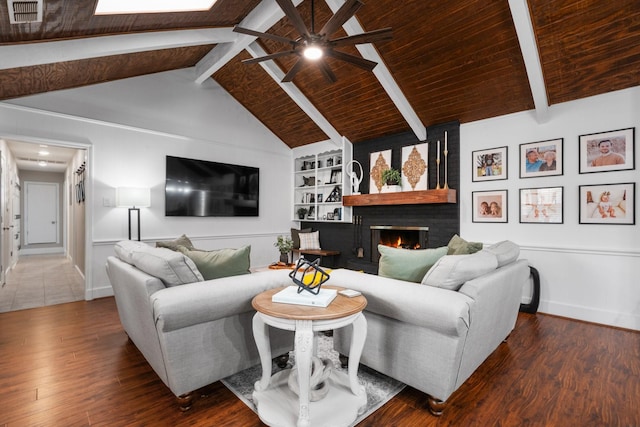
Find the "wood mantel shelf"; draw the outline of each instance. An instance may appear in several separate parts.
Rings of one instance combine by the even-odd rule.
[[[343,196],[343,206],[362,206],[385,205],[431,204],[446,203],[457,203],[457,192],[453,189],[438,189],[436,190],[410,191],[391,193],[367,194]]]

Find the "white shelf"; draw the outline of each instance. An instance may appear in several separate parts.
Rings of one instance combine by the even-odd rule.
[[[341,148],[327,142],[319,143],[294,149],[293,168],[293,196],[292,221],[335,222],[352,222],[351,212],[352,208],[343,206],[343,196],[350,194],[350,189],[346,182],[345,166],[351,160],[352,154],[351,144],[345,140]],[[297,213],[298,208],[305,208],[313,212],[312,217],[308,216],[300,220]],[[296,150],[300,150],[301,154],[296,155]],[[340,219],[327,219],[333,217],[340,217]],[[330,197],[332,201],[325,201]]]

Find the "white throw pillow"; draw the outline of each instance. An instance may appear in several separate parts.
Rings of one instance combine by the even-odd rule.
[[[319,230],[314,232],[306,233],[299,233],[300,241],[300,250],[319,250],[321,249],[319,241]]]
[[[165,248],[151,248],[150,251],[133,252],[132,257],[135,266],[148,274],[158,278],[168,287],[196,282],[205,280],[193,261],[182,253],[173,251]]]
[[[134,252],[146,252],[154,248],[144,243],[139,241],[124,240],[116,243],[114,247],[114,251],[116,255],[120,260],[134,266],[133,258],[132,257]]]
[[[489,252],[481,251],[474,254],[466,255],[447,255],[440,258],[426,274],[421,283],[425,285],[457,291],[465,282],[495,270],[498,266],[498,261],[496,256]]]
[[[519,246],[509,240],[505,240],[484,248],[483,251],[489,252],[493,254],[497,257],[498,263],[498,267],[501,267],[517,260],[519,255]]]

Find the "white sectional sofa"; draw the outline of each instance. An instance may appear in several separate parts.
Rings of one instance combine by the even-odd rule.
[[[404,280],[342,269],[331,271],[328,283],[361,291],[369,302],[364,313],[369,327],[361,363],[426,393],[430,411],[436,415],[442,412],[446,400],[507,337],[515,325],[523,288],[529,281],[529,266],[525,260],[518,260],[519,248],[511,242],[502,242],[474,254],[466,255],[446,255],[447,247],[423,251],[383,250],[394,254],[382,255],[380,273],[384,275],[402,275]],[[108,257],[107,270],[113,287],[120,319],[127,334],[162,380],[179,399],[183,410],[191,405],[190,392],[258,363],[259,359],[252,332],[252,298],[264,290],[292,284],[287,270],[275,270],[203,281],[195,265],[181,253],[127,241],[116,245],[116,256]],[[270,328],[272,355],[284,354],[293,348],[293,333]],[[352,329],[348,327],[334,331],[334,347],[348,357]],[[400,254],[406,261],[396,261],[395,254]]]
[[[421,284],[349,270],[334,270],[328,283],[361,291],[369,301],[364,313],[368,323],[368,333],[360,363],[405,383],[425,393],[429,410],[435,415],[440,415],[445,407],[445,402],[507,337],[514,328],[522,296],[522,290],[529,282],[530,269],[526,260],[517,260],[519,248],[511,242],[502,242],[479,252],[469,255],[448,255],[440,258],[427,274]],[[344,328],[334,331],[334,347],[340,354],[348,356],[352,329]]]
[[[286,271],[267,271],[208,280],[204,280],[193,263],[181,253],[136,242],[124,241],[116,245],[116,256],[108,257],[106,269],[113,288],[120,320],[126,333],[164,383],[177,397],[182,411],[191,408],[193,391],[254,365],[260,362],[252,331],[252,319],[255,312],[250,304],[254,296],[268,289],[291,283]],[[287,331],[273,330],[270,334],[273,355],[287,354],[293,347],[293,334]]]

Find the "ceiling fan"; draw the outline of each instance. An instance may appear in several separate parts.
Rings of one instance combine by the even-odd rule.
[[[308,30],[301,16],[291,0],[275,0],[301,36],[296,39],[291,39],[273,34],[256,31],[236,26],[233,31],[240,33],[274,40],[290,45],[290,49],[263,56],[241,61],[248,64],[255,63],[291,55],[299,56],[297,60],[291,69],[285,75],[281,82],[290,82],[301,69],[306,60],[315,61],[326,79],[331,83],[335,82],[337,78],[325,60],[325,56],[346,62],[371,72],[378,63],[334,49],[343,46],[377,42],[392,39],[392,28],[386,28],[334,39],[330,38],[341,26],[355,14],[358,9],[364,5],[360,0],[347,0],[319,31],[315,32],[314,13],[314,1],[311,0],[311,25]]]

